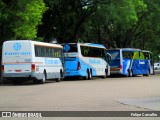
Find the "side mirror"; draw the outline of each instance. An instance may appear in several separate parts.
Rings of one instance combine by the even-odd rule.
[[[108,52],[107,54],[108,62],[111,61],[112,57]]]

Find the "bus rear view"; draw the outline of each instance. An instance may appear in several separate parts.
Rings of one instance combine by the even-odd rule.
[[[62,81],[60,80],[64,78],[64,61],[63,48],[61,45],[57,44],[47,43],[28,40],[17,40],[13,41],[8,41],[4,42],[3,46],[2,61],[2,72],[3,78],[13,80],[14,83],[17,83],[27,78],[29,78],[29,80],[33,80],[33,82],[39,82],[43,84],[44,83],[49,79],[55,79],[56,81],[57,82]],[[19,79],[19,78],[23,78],[23,79]]]
[[[68,44],[64,46],[65,53],[65,57],[66,71],[66,77],[75,76],[80,76],[78,69],[79,71],[81,64],[80,66],[79,57],[77,44],[73,44],[75,43],[71,44]]]
[[[111,74],[122,74],[122,63],[121,56],[122,58],[121,54],[121,50],[120,49],[117,49],[113,50],[108,50],[109,54],[111,54],[112,58],[111,56],[110,66],[111,68],[110,67],[111,71]]]
[[[16,41],[5,41],[3,45],[2,62],[2,73],[3,77],[9,79],[19,77],[29,77],[29,74],[27,74],[32,72],[32,69],[34,69],[30,63],[31,63],[32,53],[31,48],[31,44],[28,40],[28,42],[24,41],[21,41],[21,43]]]

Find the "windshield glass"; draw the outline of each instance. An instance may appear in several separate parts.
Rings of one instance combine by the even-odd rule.
[[[118,50],[108,50],[108,52],[111,56],[111,60],[113,61],[114,60],[120,59],[120,51]]]
[[[123,51],[122,54],[123,58],[126,59],[132,59],[133,58],[133,54],[135,53],[131,52]]]
[[[77,48],[77,44],[65,44],[64,46],[63,44],[64,50],[64,52],[78,52]]]

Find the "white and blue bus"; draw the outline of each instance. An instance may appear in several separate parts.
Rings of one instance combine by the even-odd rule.
[[[62,46],[58,44],[53,44],[49,43],[39,42],[28,40],[10,40],[12,41],[7,41],[3,43],[2,62],[2,75],[4,79],[10,79],[14,81],[12,82],[19,82],[19,78],[24,79],[24,78],[31,79],[35,82],[38,81],[44,84],[47,79],[56,79],[57,83],[58,82],[64,77],[64,63],[63,46]]]
[[[84,79],[90,79],[94,76],[101,76],[104,78],[110,75],[110,67],[108,63],[111,57],[107,52],[106,48],[102,45],[101,44],[83,43],[69,43],[62,46],[64,46],[65,62],[66,66],[65,66],[66,71],[65,73],[66,77],[81,77]]]
[[[119,49],[114,49],[108,50],[108,53],[110,53],[112,57],[110,63],[109,62],[111,69],[111,74],[119,74],[132,77],[133,76],[138,75],[142,75],[147,76],[152,72],[149,61],[149,56],[147,54],[148,52],[143,51],[139,49],[127,48],[123,48]]]

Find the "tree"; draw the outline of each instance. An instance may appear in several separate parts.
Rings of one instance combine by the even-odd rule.
[[[160,2],[159,0],[118,0],[120,1],[114,0],[56,0],[45,0],[45,3],[48,8],[43,17],[43,24],[39,26],[38,32],[38,36],[43,37],[45,41],[50,42],[53,38],[58,40],[59,43],[70,42],[75,42],[79,41],[82,42],[86,42],[103,43],[101,44],[109,43],[113,47],[131,47],[151,50],[155,51],[153,48],[157,49],[160,40],[159,35],[160,27],[159,22],[160,18],[159,14]],[[153,46],[150,45],[153,40],[155,44],[152,44]],[[155,53],[158,55],[158,51]]]
[[[46,10],[45,3],[44,5],[43,0],[4,0],[0,1],[0,23],[0,31],[1,39],[0,37],[1,43],[1,45],[3,41],[7,39],[33,39],[37,37],[37,26],[42,23],[41,22],[43,12]]]
[[[80,29],[89,17],[91,15],[96,11],[98,2],[97,2],[98,0],[57,0],[51,1],[53,0],[45,0],[45,3],[48,8],[49,8],[45,13],[43,19],[43,25],[39,26],[39,36],[44,37],[45,41],[49,41],[53,38],[55,38],[59,41],[57,42],[76,42],[76,38],[78,33]]]
[[[91,18],[89,22],[92,27],[89,27],[93,30],[89,30],[93,33],[97,35],[96,40],[98,37],[98,42],[100,43],[107,42],[107,41],[112,44],[113,47],[115,43],[117,47],[125,47],[130,46],[132,39],[131,41],[132,35],[132,27],[134,30],[133,26],[136,25],[136,24],[138,20],[137,12],[138,12],[146,10],[146,6],[143,2],[142,0],[138,0],[135,2],[132,0],[127,0],[129,1],[123,0],[118,0],[120,1],[113,0],[107,3],[101,5],[100,3],[99,8],[95,14],[91,16]],[[137,4],[134,4],[135,3]],[[136,10],[137,8],[137,11]]]
[[[143,23],[145,27],[142,38],[143,38],[144,42],[143,47],[145,49],[147,49],[153,52],[154,58],[156,60],[158,60],[159,59],[160,49],[159,50],[160,44],[160,34],[159,36],[160,30],[160,22],[159,24],[160,18],[160,1],[158,0],[151,1],[149,0],[145,0],[145,4],[146,3],[148,7],[148,11],[146,13],[146,18]]]

